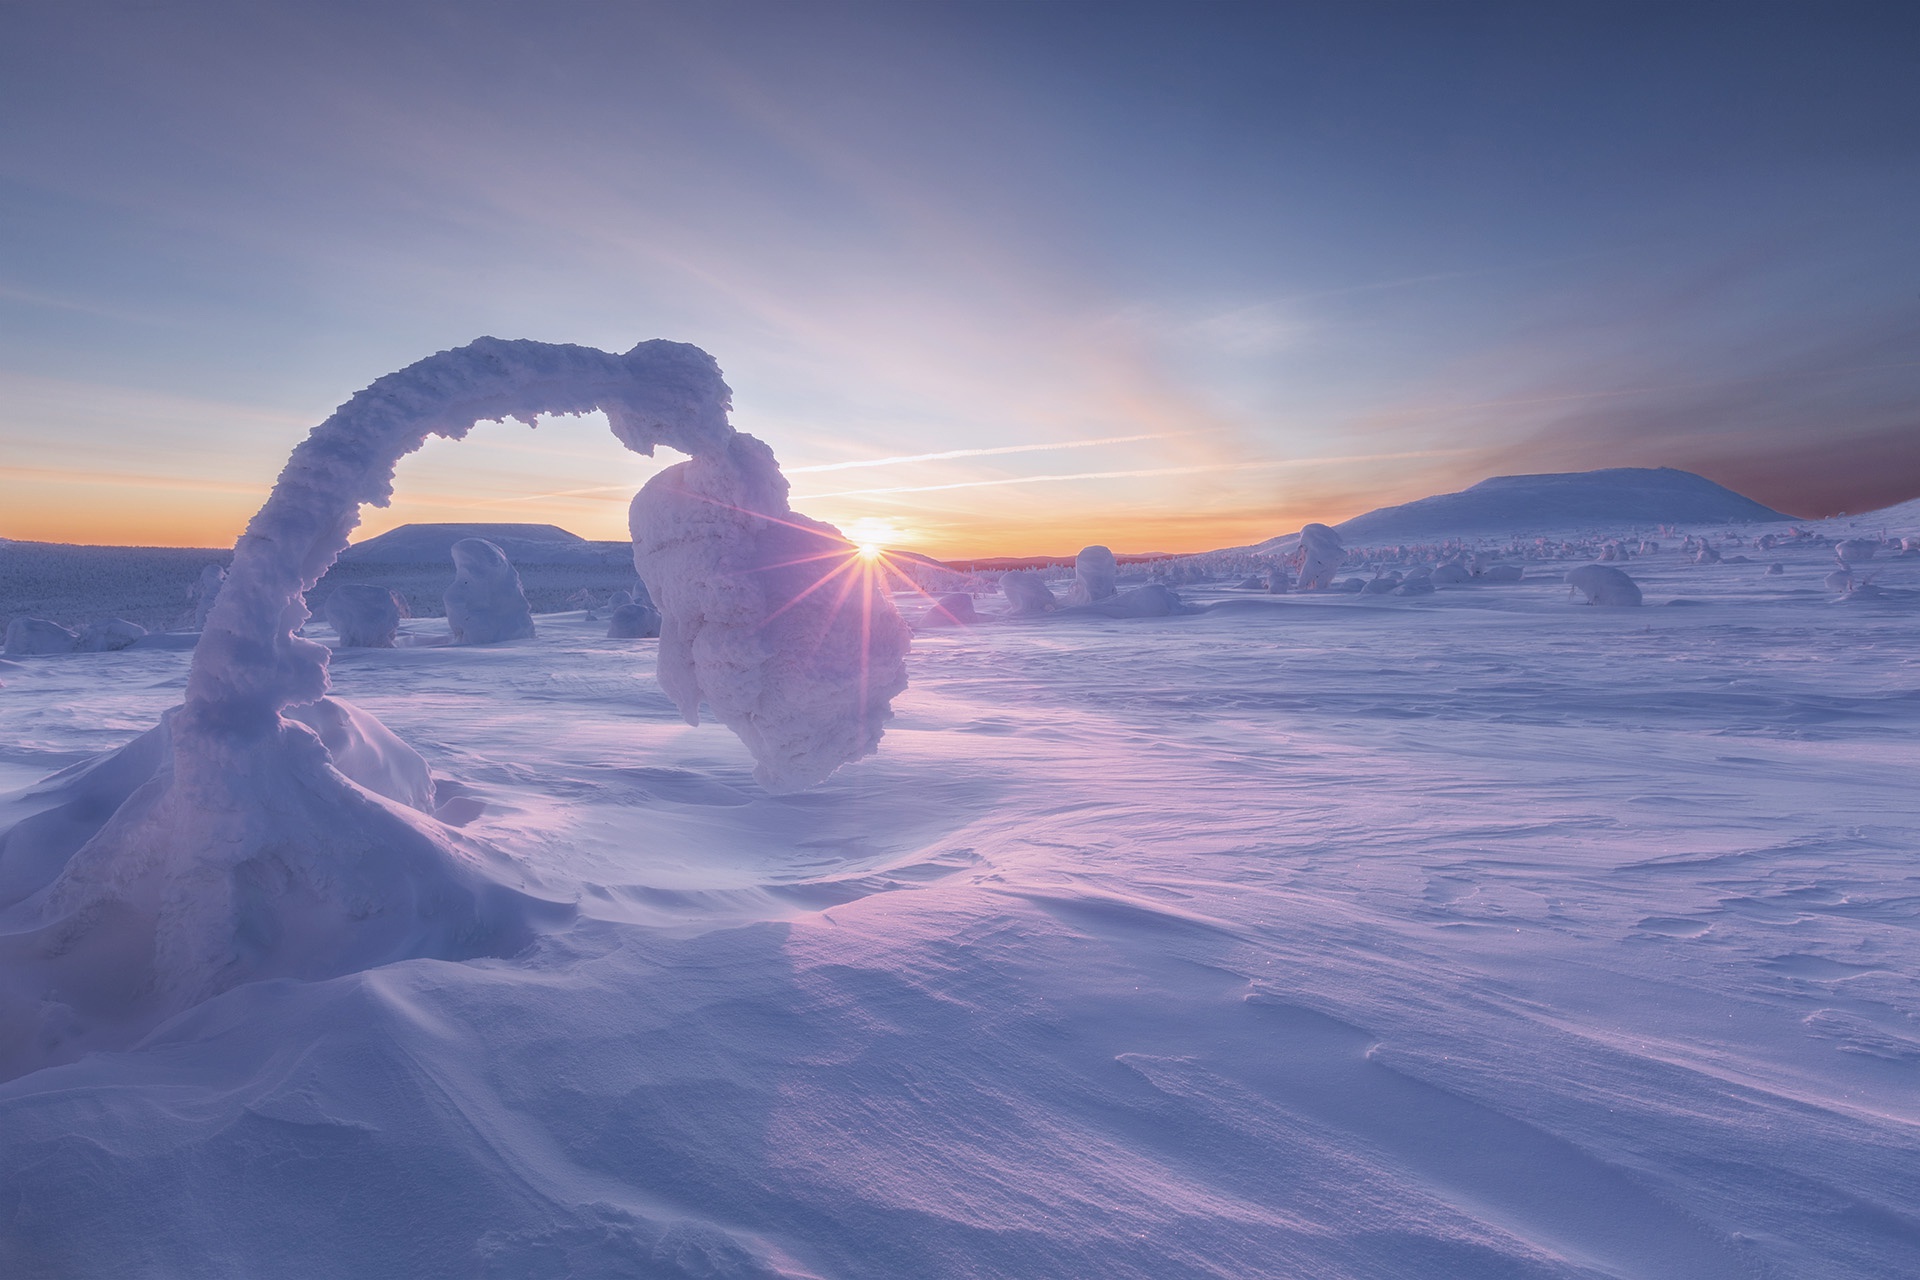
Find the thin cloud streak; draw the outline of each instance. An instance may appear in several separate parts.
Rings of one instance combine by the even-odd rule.
[[[1169,433],[1153,433],[1071,441],[955,450],[783,468],[788,475],[826,472],[924,462],[1083,448],[1179,438],[1193,433],[1173,432]]]
[[[1183,475],[1227,469],[1233,465],[1222,463],[1181,467],[1013,477],[922,486],[900,486],[806,495],[795,500],[809,502],[842,497],[927,492],[1053,482]]]
[[[1357,464],[1386,461],[1454,456],[1468,450],[1451,449],[1414,451],[1395,453],[1248,462],[1225,462],[1178,467],[1012,477],[921,486],[894,486],[799,496],[794,500],[808,502],[847,497],[931,492],[1039,483],[1187,475],[1221,471],[1263,470],[1324,465]]]
[[[782,468],[787,476],[916,463],[1072,449],[1181,438],[1200,433],[1190,432],[1168,432],[1035,444],[952,450],[938,452]],[[551,499],[633,491],[633,483],[576,488],[495,499],[474,505],[502,505]],[[1148,475],[1183,473],[1176,470],[1130,473],[1116,472],[1111,475],[1141,474]],[[921,491],[907,488],[856,491],[875,493]],[[970,487],[965,484],[936,486],[932,488]],[[849,496],[844,494],[817,495],[823,497]]]
[[[260,484],[225,481],[203,477],[189,477],[154,474],[96,471],[88,469],[0,465],[0,480],[13,479],[30,483],[151,489],[179,492],[226,493],[250,495],[263,494]]]

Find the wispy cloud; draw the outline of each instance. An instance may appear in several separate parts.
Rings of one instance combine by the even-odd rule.
[[[1359,464],[1453,456],[1466,450],[1414,450],[1392,453],[1238,462],[1220,462],[1185,466],[1007,477],[926,485],[881,487],[806,495],[795,499],[802,502],[849,497],[933,492],[1043,483],[1191,475],[1210,472],[1281,469],[1285,468]]]
[[[1193,433],[1172,432],[1168,433],[1152,433],[1069,441],[953,450],[784,468],[787,475],[828,472],[914,463],[1097,447],[1176,438]]]
[[[260,484],[224,481],[205,477],[123,472],[73,468],[0,465],[0,478],[38,484],[145,489],[185,493],[226,493],[264,497],[265,491]]]

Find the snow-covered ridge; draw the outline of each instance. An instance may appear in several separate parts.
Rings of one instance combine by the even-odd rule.
[[[628,542],[591,541],[556,525],[521,523],[409,523],[346,547],[338,559],[342,564],[447,564],[454,543],[470,538],[483,539],[499,547],[516,566],[531,564],[609,564],[630,562],[631,548]]]
[[[1335,526],[1347,543],[1411,540],[1475,534],[1517,534],[1592,527],[1616,530],[1667,525],[1774,522],[1791,518],[1696,474],[1672,468],[1617,468],[1592,471],[1491,477],[1461,491],[1369,511]]]

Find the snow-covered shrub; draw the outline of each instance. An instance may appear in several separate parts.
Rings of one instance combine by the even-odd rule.
[[[921,618],[918,625],[923,628],[962,626],[973,626],[979,621],[972,596],[965,593],[950,593],[937,599]]]
[[[1880,545],[1877,541],[1865,538],[1848,538],[1835,544],[1834,550],[1837,559],[1844,565],[1848,565],[1870,561],[1875,557]]]
[[[481,538],[464,538],[452,544],[451,553],[457,575],[444,596],[449,627],[455,644],[488,644],[534,637],[535,629],[520,577],[498,545]]]
[[[661,614],[649,603],[635,603],[619,604],[611,611],[607,638],[626,639],[653,638],[661,635]]]
[[[77,633],[56,623],[40,618],[19,617],[11,620],[5,632],[4,653],[10,656],[28,656],[74,652],[79,640]]]
[[[322,609],[324,618],[335,630],[341,647],[394,648],[400,620],[405,612],[403,601],[389,588],[372,584],[348,583],[336,587],[328,597]]]
[[[1322,590],[1330,586],[1335,572],[1344,561],[1345,553],[1339,534],[1330,527],[1319,523],[1310,523],[1303,528],[1295,555],[1299,566],[1296,584],[1301,591]]]
[[[1022,571],[1003,573],[998,585],[1008,601],[1014,616],[1025,616],[1046,613],[1059,607],[1059,603],[1045,582],[1037,573]]]
[[[1624,571],[1602,564],[1591,564],[1574,568],[1565,577],[1571,590],[1580,593],[1589,605],[1634,607],[1643,604],[1640,588]]]
[[[1185,606],[1173,589],[1162,584],[1147,584],[1114,596],[1093,607],[1104,616],[1119,618],[1160,617],[1185,612]]]
[[[1076,557],[1074,581],[1068,592],[1067,603],[1075,605],[1090,604],[1113,598],[1116,588],[1117,562],[1111,550],[1104,546],[1094,545],[1082,549]]]
[[[1408,575],[1394,590],[1393,594],[1400,597],[1408,597],[1433,594],[1436,588],[1433,575],[1423,570],[1417,570]]]
[[[109,652],[122,650],[130,646],[149,633],[146,628],[121,618],[113,618],[91,622],[80,634],[77,647],[82,652]]]

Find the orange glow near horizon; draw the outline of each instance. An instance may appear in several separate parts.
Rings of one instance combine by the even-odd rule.
[[[840,512],[806,512],[837,524],[865,559],[879,559],[888,549],[910,551],[944,560],[1073,554],[1082,546],[1101,543],[1127,554],[1147,552],[1189,553],[1254,542],[1293,531],[1309,520],[1337,522],[1381,502],[1359,500],[1354,494],[1327,495],[1333,502],[1293,493],[1267,511],[1245,508],[1187,513],[1113,512],[1035,513],[1018,524],[988,515],[946,512],[936,524],[917,528],[887,515],[836,519]],[[17,477],[0,475],[0,539],[99,545],[217,548],[232,546],[264,498],[269,486],[134,488],[113,481],[72,477],[21,484]],[[624,502],[616,528],[599,529],[576,508],[527,505],[509,510],[447,498],[399,499],[392,508],[364,508],[356,542],[408,523],[553,523],[588,538],[623,540]]]
[[[1046,445],[959,450],[794,465],[794,476],[819,476],[820,493],[794,492],[794,509],[835,525],[851,544],[952,560],[1071,555],[1084,545],[1105,544],[1124,554],[1189,553],[1262,541],[1316,520],[1332,523],[1383,504],[1424,496],[1471,464],[1454,449],[1282,458],[1247,456],[1219,432],[1198,430],[1073,438]],[[486,425],[463,442],[435,440],[400,463],[393,507],[363,507],[356,542],[408,523],[545,523],[593,540],[625,540],[628,505],[641,486],[674,458],[650,459],[610,446],[603,418],[543,419],[537,431]],[[230,459],[220,476],[144,473],[136,456],[115,467],[0,465],[0,538],[73,543],[221,548],[232,545],[267,495],[280,463],[260,449],[252,459]],[[1117,448],[1084,471],[1039,461],[1040,474],[1008,471],[1000,456]],[[793,424],[754,424],[771,437],[807,440]],[[838,438],[808,440],[814,458],[846,449]],[[836,483],[848,471],[876,479],[842,490]],[[163,465],[176,472],[204,460],[176,456]]]

